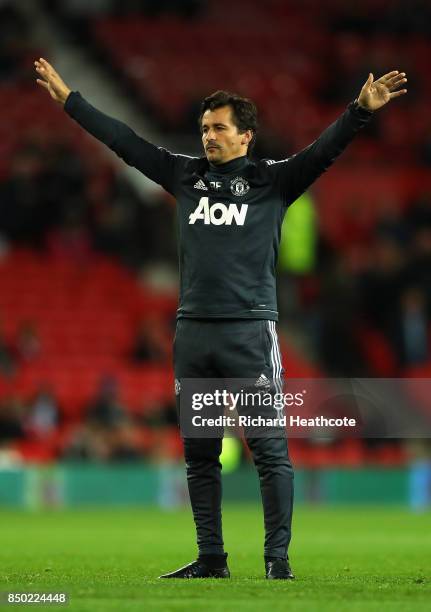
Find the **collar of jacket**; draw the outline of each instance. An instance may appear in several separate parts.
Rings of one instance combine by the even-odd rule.
[[[241,170],[246,167],[249,163],[248,156],[242,156],[233,159],[225,163],[221,164],[214,164],[209,161],[209,168],[211,172],[219,174],[227,174],[237,172]]]

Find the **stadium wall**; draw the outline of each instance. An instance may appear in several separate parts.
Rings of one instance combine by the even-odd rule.
[[[168,509],[189,503],[183,466],[173,465],[150,466],[146,464],[104,466],[98,465],[58,464],[53,466],[32,466],[0,470],[0,505],[32,509],[64,507],[150,505]],[[295,500],[300,503],[331,504],[409,504],[412,498],[412,486],[415,476],[414,470],[406,468],[384,468],[371,467],[352,469],[327,469],[323,470],[299,469],[295,471]],[[223,476],[224,500],[228,502],[260,502],[260,494],[257,476],[252,468],[244,467]]]

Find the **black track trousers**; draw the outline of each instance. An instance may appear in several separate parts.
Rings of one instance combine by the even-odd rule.
[[[257,378],[263,373],[270,380],[280,379],[283,374],[279,347],[274,321],[264,320],[224,320],[214,321],[182,318],[178,320],[174,344],[174,356],[175,378],[180,381],[184,378]],[[247,439],[259,476],[263,507],[265,531],[264,555],[286,558],[291,537],[291,528],[293,501],[293,471],[288,452],[286,437],[262,438]],[[219,438],[184,438],[184,449],[188,486],[197,534],[197,542],[200,554],[221,554],[224,550],[221,513],[222,491],[220,455],[223,441]],[[179,395],[176,401],[179,408]]]

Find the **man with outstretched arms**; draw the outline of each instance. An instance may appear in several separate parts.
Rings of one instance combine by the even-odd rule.
[[[54,100],[64,106],[64,110],[88,132],[105,144],[128,164],[136,168],[171,193],[177,200],[180,289],[174,350],[175,384],[178,402],[182,378],[244,378],[270,382],[278,389],[284,373],[276,331],[277,313],[275,273],[282,221],[286,210],[337,158],[378,109],[405,93],[406,74],[392,70],[375,81],[371,73],[356,99],[349,104],[343,114],[310,145],[295,155],[282,160],[252,160],[251,155],[257,132],[257,112],[254,103],[236,94],[219,90],[203,100],[199,122],[205,156],[195,157],[172,153],[145,140],[123,123],[100,112],[75,91],[71,91],[48,62],[42,58],[35,62],[38,84],[46,89]],[[188,485],[197,534],[198,560],[160,577],[165,578],[230,577],[222,535],[221,508],[221,438],[184,437],[184,448]],[[260,479],[265,529],[264,558],[266,579],[293,579],[288,559],[293,501],[293,472],[285,437],[247,438]]]

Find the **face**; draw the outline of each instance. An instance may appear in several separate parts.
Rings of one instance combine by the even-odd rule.
[[[232,119],[232,112],[230,106],[225,106],[212,110],[206,110],[202,118],[202,140],[205,153],[208,160],[215,164],[222,164],[236,158],[247,154],[248,145],[252,137],[252,133],[250,129],[243,133],[239,133],[237,128]]]

